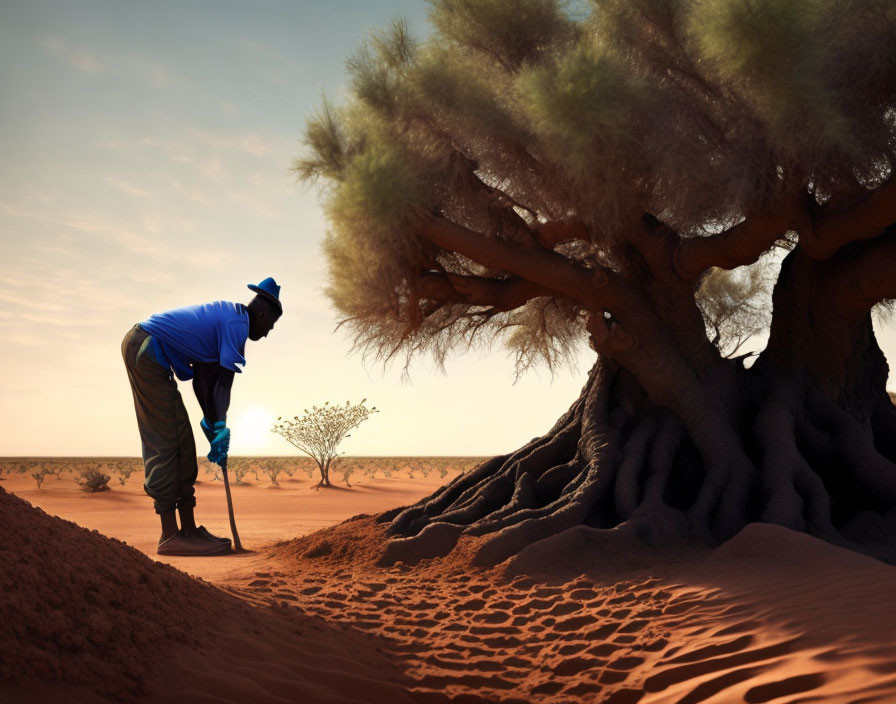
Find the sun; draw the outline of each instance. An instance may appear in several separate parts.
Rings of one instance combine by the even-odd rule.
[[[267,409],[259,406],[253,406],[238,414],[232,425],[232,437],[234,446],[245,452],[255,452],[267,446],[274,417]]]

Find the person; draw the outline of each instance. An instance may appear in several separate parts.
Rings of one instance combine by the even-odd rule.
[[[234,377],[245,364],[245,345],[247,340],[259,341],[268,335],[282,314],[280,286],[269,276],[257,285],[249,284],[248,288],[256,294],[247,305],[223,301],[185,307],[153,315],[130,330],[122,340],[122,354],[133,395],[145,469],[144,490],[153,499],[156,513],[160,516],[162,527],[157,553],[163,555],[210,555],[230,552],[230,539],[213,536],[203,525],[196,526],[194,511],[196,503],[194,485],[198,472],[196,447],[189,419],[174,377],[182,381],[192,380],[192,387],[204,416],[199,425],[210,445],[208,460],[223,465],[229,452],[230,433],[226,420]]]

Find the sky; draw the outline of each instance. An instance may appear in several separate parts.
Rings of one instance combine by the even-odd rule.
[[[514,384],[513,362],[501,348],[451,359],[444,374],[425,359],[414,365],[407,381],[401,364],[385,368],[351,353],[351,338],[335,330],[338,319],[322,292],[326,271],[319,248],[326,229],[317,190],[299,184],[289,167],[301,153],[302,127],[325,95],[338,101],[346,92],[345,60],[371,32],[402,14],[419,36],[427,33],[426,4],[417,0],[334,2],[112,2],[0,0],[0,407],[0,455],[140,455],[133,403],[119,348],[126,331],[155,312],[215,300],[249,301],[247,285],[273,275],[281,286],[284,315],[268,339],[247,343],[245,372],[236,377],[228,421],[232,429],[231,454],[295,454],[294,448],[268,430],[276,416],[291,417],[324,402],[366,401],[380,409],[344,443],[345,453],[359,455],[485,455],[507,452],[549,429],[578,395],[591,363],[586,357],[576,371],[531,373]],[[202,417],[188,382],[180,388],[195,427]]]
[[[401,14],[419,37],[428,33],[423,0],[283,2],[0,0],[0,359],[0,455],[140,455],[132,397],[119,350],[126,331],[155,312],[215,300],[249,301],[247,285],[273,275],[282,287],[283,317],[267,340],[247,343],[245,372],[236,378],[228,421],[232,429],[231,454],[296,454],[292,447],[268,430],[275,417],[299,415],[314,404],[366,401],[380,409],[342,445],[349,455],[487,455],[508,452],[548,430],[579,394],[593,359],[585,350],[570,369],[533,371],[515,382],[513,361],[501,347],[458,355],[441,372],[429,360],[417,360],[406,379],[402,365],[383,366],[351,352],[351,338],[335,328],[339,319],[322,292],[327,277],[320,247],[326,228],[317,190],[300,185],[289,167],[302,152],[302,128],[325,94],[338,102],[346,90],[345,60],[371,32]],[[202,417],[188,382],[180,387],[194,427]],[[883,330],[881,344],[890,359],[896,359],[896,334]]]

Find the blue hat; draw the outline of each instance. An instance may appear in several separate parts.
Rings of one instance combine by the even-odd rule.
[[[247,287],[254,292],[260,295],[275,305],[282,315],[282,305],[279,299],[280,287],[272,277],[268,277],[260,282],[258,285],[248,284]]]

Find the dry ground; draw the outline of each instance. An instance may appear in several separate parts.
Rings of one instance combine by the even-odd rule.
[[[145,682],[153,701],[175,701],[189,689],[198,701],[287,701],[550,702],[560,704],[586,702],[896,702],[896,568],[778,528],[754,524],[717,551],[686,550],[660,555],[626,535],[578,531],[531,559],[488,571],[470,569],[464,542],[450,558],[416,565],[375,566],[385,537],[370,517],[340,523],[351,516],[376,513],[430,494],[441,480],[432,474],[426,479],[356,477],[352,489],[313,490],[311,479],[282,481],[280,490],[262,485],[234,487],[234,501],[246,554],[202,559],[168,558],[164,561],[219,588],[220,599],[249,607],[257,623],[238,620],[217,627],[215,638],[193,647],[184,644]],[[155,559],[156,519],[135,475],[126,487],[95,495],[84,494],[72,481],[49,478],[40,491],[23,478],[5,479],[2,486],[46,511],[123,541]],[[198,487],[197,517],[215,533],[228,534],[221,482],[204,481]],[[83,700],[83,687],[47,684],[33,691],[48,699]],[[22,690],[0,688],[0,698],[20,695]]]

